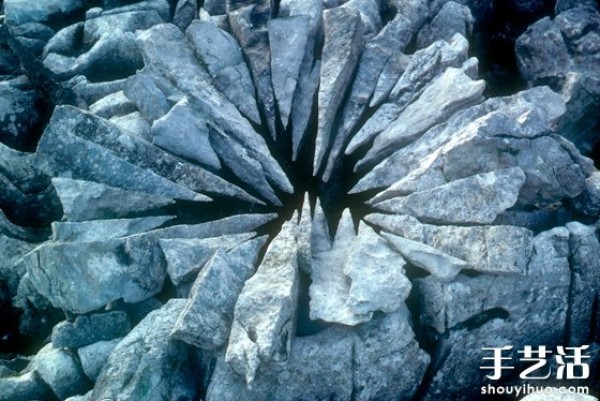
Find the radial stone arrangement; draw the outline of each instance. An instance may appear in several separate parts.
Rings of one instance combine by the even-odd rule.
[[[157,401],[478,400],[481,386],[493,383],[482,369],[486,347],[510,346],[515,367],[492,384],[521,385],[518,351],[526,347],[588,346],[590,378],[576,382],[598,388],[600,251],[597,232],[600,209],[600,174],[592,161],[600,152],[600,16],[596,1],[582,0],[489,2],[430,0],[145,0],[4,0],[0,30],[0,208],[0,401]],[[544,385],[561,385],[553,376]]]

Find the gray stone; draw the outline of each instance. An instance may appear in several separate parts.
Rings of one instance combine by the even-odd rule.
[[[402,179],[421,166],[429,165],[429,157],[439,157],[439,149],[452,140],[453,144],[446,147],[460,149],[463,141],[458,138],[468,138],[479,130],[493,136],[495,130],[499,137],[496,146],[507,147],[504,135],[508,132],[520,133],[510,142],[518,146],[519,142],[526,147],[518,149],[518,153],[525,152],[521,159],[528,160],[532,151],[540,146],[524,145],[530,141],[517,141],[517,137],[527,136],[532,137],[544,135],[549,126],[553,126],[565,110],[563,101],[560,96],[545,86],[528,90],[506,98],[494,98],[480,104],[457,112],[446,121],[431,128],[420,138],[395,152],[368,172],[349,193],[355,193],[377,188],[384,188]],[[457,163],[458,170],[470,163],[481,168],[489,169],[484,162],[485,158],[476,158],[471,155],[482,152],[481,147],[477,145],[477,151],[468,146],[469,151],[462,152],[460,157],[453,158],[453,163]],[[511,159],[516,159],[507,152],[497,155],[494,147],[488,157],[498,161],[496,165],[508,167]],[[386,193],[391,193],[394,188],[390,188]],[[383,198],[386,194],[382,193],[378,197]],[[469,167],[468,171],[472,173],[473,169]],[[534,165],[532,171],[537,169]]]
[[[408,65],[391,92],[389,102],[383,104],[367,121],[359,131],[352,139],[345,151],[348,156],[376,136],[397,119],[407,106],[420,96],[424,89],[439,75],[449,67],[459,68],[468,59],[468,41],[458,33],[448,42],[441,40],[424,49],[418,51],[412,56]]]
[[[462,290],[459,296],[454,296],[451,305],[453,321],[468,318],[482,309],[488,311],[475,316],[483,320],[479,327],[467,327],[450,330],[446,339],[439,344],[440,350],[445,350],[435,363],[439,361],[439,369],[425,389],[423,399],[430,401],[438,400],[441,394],[462,401],[472,400],[480,394],[482,357],[490,357],[490,351],[482,350],[482,344],[490,347],[513,346],[511,352],[504,354],[515,360],[519,358],[516,350],[522,350],[525,345],[537,344],[544,345],[551,350],[564,342],[570,280],[569,263],[569,232],[563,226],[540,234],[535,239],[535,251],[529,264],[527,277],[516,278],[503,275],[487,275],[461,280]],[[432,305],[437,291],[431,294],[424,294],[425,305]],[[465,290],[470,291],[469,296],[464,296]],[[507,298],[506,293],[516,294]]]
[[[443,4],[441,8],[429,23],[418,32],[416,46],[420,49],[428,46],[437,40],[450,40],[454,34],[458,33],[465,37],[469,37],[473,27],[474,19],[468,6],[459,3],[454,1],[448,1]]]
[[[271,16],[272,10],[270,0],[258,0],[254,2],[248,2],[232,0],[227,0],[229,26],[239,42],[248,62],[256,90],[258,104],[265,116],[265,123],[273,139],[276,139],[275,122],[275,98],[272,85],[271,60],[268,22]]]
[[[166,96],[157,84],[156,80],[157,78],[150,73],[146,73],[144,70],[126,79],[123,89],[125,94],[149,120],[158,120],[170,111],[171,105]]]
[[[198,118],[195,111],[186,98],[184,98],[171,108],[169,112],[161,118],[156,120],[152,125],[151,134],[153,143],[158,146],[174,154],[196,162],[200,165],[218,170],[220,170],[221,166],[220,162],[210,143],[208,129],[204,120]]]
[[[355,169],[360,169],[362,166],[376,164],[399,148],[413,142],[433,126],[444,121],[458,110],[468,105],[478,103],[483,100],[482,93],[485,86],[483,81],[475,81],[466,75],[462,69],[450,67],[428,85],[419,97],[413,102],[382,132],[374,138],[373,144],[364,157],[356,165]],[[462,88],[457,92],[455,88]]]
[[[79,122],[98,120],[94,131],[107,131],[112,130],[117,135],[122,134],[111,123],[86,114],[76,109],[71,109],[60,107],[55,112],[40,141],[34,161],[36,167],[48,175],[62,177],[93,181],[113,186],[126,188],[137,191],[141,191],[160,196],[199,201],[208,201],[208,197],[196,193],[144,168],[133,164],[121,158],[103,146],[74,135],[75,129]],[[136,138],[124,134],[120,139],[130,146],[135,146]],[[84,121],[77,121],[76,115],[82,116]],[[79,130],[89,129],[80,125]],[[109,139],[103,135],[101,139]],[[92,131],[87,133],[93,135]]]
[[[269,245],[263,259],[256,272],[245,284],[235,306],[234,318],[227,348],[226,361],[236,373],[245,378],[247,384],[253,384],[258,367],[271,361],[283,361],[289,358],[292,339],[295,333],[296,309],[298,287],[297,234],[297,214],[284,224],[280,232]]]
[[[405,71],[409,63],[410,59],[409,57],[400,52],[396,52],[390,56],[381,72],[369,103],[369,107],[374,107],[385,101],[388,97],[396,83]]]
[[[292,193],[293,188],[284,172],[276,161],[271,155],[264,138],[257,133],[246,119],[242,117],[236,107],[232,104],[211,85],[209,75],[198,63],[193,50],[188,44],[180,30],[170,24],[161,24],[138,34],[138,41],[146,64],[151,64],[156,72],[172,82],[176,87],[187,95],[191,102],[199,107],[206,116],[210,116],[211,121],[242,144],[248,153],[259,162],[272,183],[285,192]]]
[[[90,386],[89,382],[75,356],[65,350],[54,348],[52,344],[48,344],[41,349],[33,358],[30,364],[26,369],[26,372],[36,372],[39,376],[52,390],[59,399],[64,399],[70,396],[84,393],[88,391]]]
[[[349,209],[344,210],[332,243],[327,222],[318,200],[314,212],[312,233],[311,240],[312,244],[311,283],[309,288],[310,302],[309,317],[313,320],[319,319],[328,322],[333,322],[351,326],[370,320],[373,315],[372,311],[365,313],[355,313],[348,302],[351,283],[344,272],[345,263],[356,235]]]
[[[185,31],[192,21],[196,18],[197,0],[178,0],[173,17],[172,23],[179,27],[183,31]]]
[[[198,21],[193,21],[186,31],[186,36],[195,48],[196,55],[206,66],[211,76],[213,85],[247,117],[256,124],[260,124],[260,117],[254,95],[255,91],[254,84],[247,66],[244,61],[242,52],[235,38],[210,22]],[[207,36],[211,40],[206,40]]]
[[[42,100],[39,93],[29,85],[27,79],[18,78],[0,82],[0,140],[5,144],[14,148],[23,150],[27,148],[32,140],[31,136],[33,131],[40,122],[41,115],[38,109],[38,105]]]
[[[51,337],[53,347],[58,348],[79,348],[100,341],[105,341],[114,339],[123,336],[129,332],[131,328],[127,314],[121,311],[111,311],[111,312],[77,316],[73,322],[68,321],[64,321],[58,324],[53,328]]]
[[[396,250],[402,254],[407,261],[413,265],[421,268],[428,272],[437,279],[443,282],[450,281],[463,269],[467,269],[472,268],[469,263],[440,251],[433,247],[406,238],[385,233],[381,233],[382,237],[386,239]]]
[[[166,263],[159,246],[159,239],[170,238],[205,238],[252,231],[272,219],[274,215],[240,215],[196,225],[184,225],[165,228],[123,238],[100,241],[61,243],[48,242],[25,257],[22,262],[27,269],[34,287],[56,307],[77,313],[86,313],[104,306],[110,302],[122,298],[126,302],[139,302],[160,292],[166,276]],[[78,282],[77,286],[63,286],[64,282]]]
[[[126,79],[119,79],[103,82],[90,82],[85,76],[79,75],[67,81],[69,86],[73,88],[74,92],[88,104],[91,104],[110,94],[122,90]]]
[[[50,38],[45,46],[41,57],[44,58],[50,53],[54,53],[66,56],[72,56],[74,48],[76,48],[78,44],[78,38],[82,35],[84,23],[82,21],[68,26],[58,31],[55,35]]]
[[[567,343],[572,346],[579,346],[588,342],[593,330],[590,324],[594,319],[594,305],[598,298],[599,291],[598,284],[600,277],[600,244],[597,237],[597,227],[584,225],[577,222],[572,222],[565,225],[569,231],[570,262],[571,272],[571,287],[569,299],[569,306],[567,325]]]
[[[108,341],[100,341],[78,348],[77,353],[83,370],[87,377],[95,383],[109,356],[121,340],[121,338],[116,338]]]
[[[164,254],[167,264],[167,272],[172,282],[176,285],[193,281],[196,275],[213,256],[215,252],[219,250],[228,251],[240,245],[245,241],[253,237],[256,233],[244,233],[210,238],[180,239],[162,239],[158,241]]]
[[[427,190],[414,192],[404,197],[398,197],[383,201],[374,205],[376,209],[400,214],[409,214],[424,222],[439,224],[488,224],[493,222],[497,216],[515,204],[519,196],[519,192],[525,181],[525,173],[518,167],[479,174],[435,187]]]
[[[150,11],[152,10],[157,12],[163,21],[168,21],[171,16],[171,7],[168,0],[143,0],[138,2],[126,4],[129,1],[115,0],[120,2],[119,6],[115,7],[106,7],[102,12],[103,15],[110,15],[119,14],[137,11]]]
[[[0,169],[5,177],[22,192],[32,192],[37,186],[36,181],[40,180],[40,174],[32,167],[33,154],[25,152],[18,151],[0,142]]]
[[[227,165],[238,178],[259,194],[261,198],[276,206],[282,206],[281,202],[275,193],[274,189],[270,184],[267,176],[262,164],[257,160],[253,158],[250,152],[240,143],[226,134],[217,127],[209,123],[208,127],[210,138],[210,142],[213,148],[225,165]]]
[[[173,199],[157,196],[142,192],[130,191],[93,182],[77,180],[66,178],[53,178],[52,183],[59,197],[63,210],[63,219],[67,221],[80,221],[124,217],[130,214],[156,209],[174,203]]]
[[[269,38],[271,53],[271,61],[272,81],[275,98],[276,98],[281,120],[284,128],[288,126],[292,105],[302,64],[304,58],[306,46],[309,34],[309,17],[305,15],[299,15],[288,17],[272,19],[269,23]]]
[[[174,341],[168,336],[174,325],[178,315],[184,307],[186,300],[178,299],[172,299],[160,309],[149,314],[124,338],[118,344],[110,355],[99,376],[90,398],[94,400],[111,399],[127,401],[140,400],[156,401],[167,399],[197,399],[199,395],[195,384],[196,374],[190,354],[183,343]]]
[[[64,401],[90,401],[91,394],[91,390],[86,393],[87,394],[81,395],[76,395],[68,398]]]
[[[137,111],[123,116],[110,117],[109,121],[117,126],[121,129],[125,131],[145,139],[148,141],[152,141],[151,132],[151,126],[141,113]]]
[[[339,8],[343,8],[352,12],[357,12],[362,22],[363,28],[363,44],[368,42],[381,31],[383,23],[382,18],[382,14],[384,11],[385,6],[381,3],[375,0],[348,0]]]
[[[249,401],[272,399],[287,401],[297,400],[300,393],[305,399],[324,400],[349,400],[354,396],[358,400],[370,400],[412,399],[429,363],[429,356],[418,348],[408,321],[408,311],[404,310],[391,314],[386,314],[370,323],[361,326],[356,331],[341,327],[332,327],[314,335],[296,338],[292,346],[289,358],[284,362],[274,361],[261,365],[251,389],[219,356],[207,393],[207,401],[227,401],[242,398]],[[323,374],[324,370],[336,374]],[[409,364],[412,369],[405,369]]]
[[[385,231],[429,246],[454,257],[469,263],[472,269],[482,272],[493,273],[502,273],[525,274],[527,270],[527,264],[532,253],[533,233],[526,228],[510,226],[471,226],[467,227],[455,226],[444,226],[421,224],[413,217],[398,215],[369,214],[365,217],[365,221],[380,227]]]
[[[261,237],[241,244],[227,252],[223,249],[218,249],[200,273],[195,281],[191,291],[190,298],[185,308],[180,314],[171,334],[172,337],[203,349],[218,349],[226,343],[233,318],[236,302],[246,280],[253,275],[260,251],[267,241],[267,237]]]
[[[574,205],[578,211],[580,211],[586,215],[591,216],[596,216],[600,214],[600,173],[595,172],[586,179],[584,188],[581,194],[574,199]]]
[[[401,18],[395,18],[376,36],[365,45],[350,91],[349,97],[342,109],[340,127],[336,132],[323,176],[323,180],[327,181],[350,135],[359,119],[363,114],[376,87],[379,77],[392,55],[396,54],[408,44],[410,36],[406,30],[405,21]],[[344,6],[348,6],[353,2],[349,2]]]
[[[124,237],[149,231],[158,228],[167,222],[177,217],[175,216],[158,216],[154,217],[147,217],[127,219],[107,219],[94,221],[78,222],[52,222],[52,229],[53,233],[52,240],[59,242],[93,241]]]
[[[152,9],[147,11],[141,11],[121,12],[113,14],[99,16],[95,18],[87,19],[84,25],[84,30],[83,41],[84,45],[91,46],[95,43],[106,33],[111,33],[117,30],[124,32],[134,32],[137,30],[142,30],[147,29],[155,25],[165,22],[157,12]]]
[[[85,179],[119,187],[169,196],[170,193],[160,193],[167,188],[180,193],[173,198],[202,201],[207,200],[206,196],[198,194],[192,191],[209,191],[254,202],[255,198],[236,186],[200,167],[184,161],[154,146],[142,139],[122,131],[107,121],[70,107],[61,107],[56,110],[51,121],[44,134],[36,156],[36,162],[46,172],[55,171],[54,177],[70,173],[69,178]],[[71,153],[67,153],[68,147],[63,145],[62,154],[52,153],[52,157],[41,158],[55,146],[59,146],[61,140],[66,140],[74,147],[89,148],[85,162]],[[69,136],[59,136],[58,130],[66,130],[69,126]],[[101,160],[107,159],[106,164],[93,163],[93,156]],[[135,180],[135,173],[144,179]],[[104,166],[112,166],[112,170],[107,170]],[[125,175],[125,171],[131,171],[132,175]],[[153,188],[152,183],[162,184]],[[90,125],[95,128],[89,130]]]
[[[227,3],[221,0],[205,0],[203,6],[206,11],[211,15],[221,15],[226,14],[226,9]]]
[[[312,221],[310,200],[308,193],[305,193],[299,218],[298,225],[298,263],[299,269],[309,274],[311,273],[311,266],[312,248],[311,243]]]
[[[53,20],[67,17],[83,9],[86,4],[84,0],[78,0],[74,1],[66,0],[53,0],[37,3],[32,3],[22,0],[6,0],[4,3],[4,12],[7,24],[12,25],[18,25],[30,22],[48,22]]]
[[[98,116],[106,119],[117,116],[122,116],[136,111],[136,107],[125,95],[122,91],[118,91],[103,98],[94,103],[89,106],[89,111]]]
[[[362,42],[363,26],[359,14],[355,11],[347,10],[342,7],[324,11],[324,45],[322,53],[322,61],[318,99],[318,127],[315,145],[315,156],[313,166],[313,175],[317,174],[320,169],[330,145],[334,120],[343,99],[343,95],[346,91],[359,60],[362,48]]]
[[[292,129],[292,160],[297,160],[302,145],[306,135],[313,104],[314,95],[317,91],[319,85],[320,67],[320,61],[316,60],[314,52],[316,38],[322,27],[322,17],[323,5],[321,0],[310,0],[299,2],[291,0],[281,0],[279,14],[282,17],[295,16],[308,16],[309,28],[306,40],[306,46],[300,70],[291,110],[291,118],[294,123]]]
[[[55,396],[47,385],[42,380],[37,372],[33,371],[17,376],[12,376],[0,377],[0,401],[31,400],[39,399],[42,400]]]
[[[401,309],[411,290],[411,284],[405,275],[404,267],[406,263],[404,258],[392,248],[367,225],[361,224],[358,234],[353,242],[342,270],[350,284],[346,305],[353,313],[367,315],[372,312],[379,311],[390,313]]]

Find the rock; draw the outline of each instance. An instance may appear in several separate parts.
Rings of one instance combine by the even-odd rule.
[[[542,144],[528,145],[529,140],[517,140],[524,137],[548,142],[547,138],[534,138],[548,133],[548,127],[554,125],[559,117],[565,112],[564,103],[560,96],[546,87],[531,89],[506,98],[494,98],[480,104],[457,112],[446,121],[433,127],[418,139],[395,152],[367,173],[349,193],[355,193],[377,188],[383,188],[403,179],[421,167],[423,171],[418,174],[424,176],[423,172],[436,170],[440,164],[432,162],[432,158],[443,159],[441,149],[461,149],[464,143],[463,138],[468,138],[480,131],[484,135],[498,135],[498,142],[490,147],[491,151],[487,153],[490,160],[498,160],[489,166],[483,161],[487,158],[475,158],[471,156],[475,152],[479,153],[484,151],[478,140],[471,143],[476,147],[466,146],[459,157],[452,158],[457,167],[456,172],[464,168],[471,174],[482,168],[489,170],[494,164],[498,168],[511,166],[510,160],[514,160],[526,170],[531,171],[531,177],[539,175],[541,169],[524,160],[531,160],[531,149],[537,149]],[[507,147],[506,139],[503,135],[508,131],[517,133],[510,141],[515,147],[512,152],[518,154],[511,156],[508,152],[498,155],[494,146]],[[379,199],[384,199],[386,193],[393,193],[394,187],[378,195]],[[564,153],[559,147],[554,153]],[[547,191],[536,185],[536,190]],[[554,149],[558,144],[551,145]],[[556,193],[565,193],[560,190]],[[556,179],[547,178],[551,181]]]
[[[404,18],[394,18],[381,32],[366,44],[358,66],[354,80],[350,90],[349,98],[341,111],[342,115],[339,129],[336,133],[323,175],[323,180],[327,182],[350,135],[353,131],[357,122],[363,114],[375,89],[381,73],[392,56],[404,49],[410,40]]]
[[[207,393],[207,400],[234,400],[241,396],[244,400],[257,401],[272,398],[283,401],[295,400],[301,394],[308,399],[335,399],[344,400],[351,399],[354,393],[357,400],[392,399],[399,396],[408,399],[412,398],[429,362],[429,356],[419,349],[407,319],[408,313],[405,309],[396,313],[383,315],[355,332],[343,327],[332,327],[314,335],[296,338],[292,346],[290,356],[286,362],[273,361],[261,366],[251,388],[247,387],[243,379],[233,372],[221,356],[218,360]],[[327,375],[322,374],[324,368],[337,374]],[[406,369],[407,364],[412,364],[413,369]]]
[[[211,15],[221,15],[226,14],[227,3],[220,0],[205,0],[203,6],[206,11]]]
[[[124,237],[149,231],[158,228],[170,220],[172,220],[177,216],[158,216],[153,217],[126,219],[108,219],[96,221],[76,222],[52,222],[53,240],[59,242],[93,241]]]
[[[148,120],[157,120],[166,115],[172,107],[166,96],[156,82],[157,77],[143,71],[128,78],[125,82],[123,90],[128,99],[130,99]]]
[[[26,268],[37,291],[49,300],[54,306],[76,313],[86,313],[104,306],[110,302],[122,298],[126,302],[139,302],[159,293],[162,288],[166,274],[166,264],[157,240],[167,238],[200,238],[252,231],[274,217],[270,215],[240,215],[206,223],[188,226],[174,226],[127,237],[100,241],[61,243],[48,242],[28,255],[22,262]],[[77,287],[63,287],[61,282],[78,282]]]
[[[376,209],[395,213],[412,215],[421,221],[438,224],[488,224],[493,222],[498,215],[515,204],[521,188],[525,181],[525,174],[519,167],[476,175],[448,183],[431,189],[412,193],[405,197],[398,197],[375,204]]]
[[[121,337],[107,341],[100,341],[81,347],[76,351],[81,362],[82,368],[87,377],[95,383],[109,356],[121,340]]]
[[[36,372],[39,376],[52,390],[59,399],[64,399],[70,396],[86,393],[90,386],[88,379],[85,376],[76,358],[70,353],[64,350],[54,348],[51,343],[45,346],[35,355],[30,364],[26,369],[26,372]]]
[[[111,340],[126,335],[130,330],[129,320],[126,313],[121,311],[111,311],[113,312],[91,314],[87,316],[77,316],[73,322],[68,321],[64,321],[55,326],[52,331],[52,344],[54,348],[78,348],[101,341]]]
[[[440,251],[433,247],[408,239],[398,236],[382,233],[382,237],[388,241],[409,263],[425,270],[431,274],[437,279],[443,282],[451,281],[463,269],[467,269],[471,268],[469,263]]]
[[[424,400],[432,401],[439,398],[439,394],[451,395],[453,399],[467,401],[480,394],[482,357],[490,355],[481,348],[481,344],[492,347],[498,347],[508,344],[513,346],[511,358],[518,359],[516,351],[526,345],[539,344],[551,349],[564,341],[570,277],[568,257],[569,253],[569,232],[565,227],[560,227],[539,234],[535,239],[535,251],[529,263],[527,277],[521,277],[517,280],[505,275],[484,275],[461,281],[463,286],[459,296],[453,296],[452,317],[453,322],[475,316],[479,318],[479,323],[474,326],[468,325],[449,331],[447,340],[443,340],[439,347],[442,351],[440,368],[424,391]],[[422,307],[428,308],[434,303],[434,294],[423,294],[426,300]],[[506,297],[506,291],[520,296]],[[471,291],[467,297],[464,291]],[[472,308],[480,304],[482,308]],[[483,309],[483,313],[475,314]]]
[[[259,253],[266,242],[267,237],[261,237],[241,244],[227,252],[222,248],[217,250],[197,277],[192,288],[189,300],[174,326],[171,336],[194,346],[204,349],[218,349],[226,343],[233,318],[237,300],[246,280],[250,278],[254,272]]]
[[[209,124],[210,143],[225,165],[229,167],[236,176],[271,204],[277,206],[282,206],[281,202],[275,193],[274,189],[270,184],[263,168],[260,162],[252,157],[248,151],[243,145],[227,135],[217,127]]]
[[[67,0],[52,0],[45,2],[32,4],[26,1],[20,0],[6,0],[4,3],[4,12],[7,24],[12,25],[18,25],[30,22],[49,22],[54,20],[58,20],[72,16],[82,11],[86,4],[84,0],[77,0],[73,1]]]
[[[573,200],[574,207],[579,211],[589,216],[597,216],[600,212],[600,173],[594,171],[585,181],[585,185],[582,193]]]
[[[322,17],[323,5],[321,1],[317,0],[311,0],[300,2],[296,2],[292,0],[281,0],[279,7],[279,16],[283,17],[298,16],[308,16],[308,29],[303,59],[301,64],[290,116],[294,123],[292,126],[292,160],[297,161],[300,149],[304,142],[310,117],[312,113],[314,96],[318,88],[320,72],[320,62],[315,59],[315,46],[317,35],[320,31],[322,26]]]
[[[460,68],[467,59],[468,43],[465,38],[457,33],[450,42],[438,41],[425,49],[417,51],[412,57],[406,69],[391,91],[389,102],[383,104],[365,123],[349,143],[345,151],[346,156],[352,154],[360,147],[364,145],[388,127],[390,123],[397,119],[409,104],[418,98],[426,87],[431,84],[432,80],[442,73],[449,67]]]
[[[31,147],[34,142],[35,131],[41,122],[41,115],[38,110],[42,101],[40,94],[29,84],[27,79],[23,77],[11,80],[0,82],[0,141],[5,144],[13,148],[21,150],[25,150]]]
[[[358,234],[353,242],[344,265],[343,271],[350,284],[346,305],[353,313],[367,315],[376,311],[388,313],[394,312],[403,307],[411,289],[411,284],[405,275],[404,267],[405,261],[400,254],[396,253],[391,247],[368,226],[363,224],[359,228]]]
[[[231,250],[253,237],[256,233],[244,233],[210,238],[196,239],[162,239],[158,241],[164,254],[167,264],[167,272],[171,280],[176,286],[186,282],[194,281],[196,275],[213,256],[219,250],[226,252]]]
[[[136,111],[136,107],[125,95],[123,91],[119,91],[105,97],[90,105],[90,112],[98,116],[106,119],[117,116],[122,116]]]
[[[0,401],[28,400],[43,399],[55,396],[52,391],[42,380],[37,372],[33,371],[17,376],[12,376],[0,377]]]
[[[328,225],[324,214],[318,201],[314,213],[311,240],[312,255],[311,268],[311,284],[309,288],[310,300],[309,316],[312,321],[318,319],[328,322],[334,322],[346,325],[353,326],[371,319],[373,313],[355,313],[347,302],[349,295],[351,282],[346,276],[344,269],[349,250],[356,236],[349,210],[345,210],[338,225],[333,243],[330,238]]]
[[[352,352],[354,339],[352,335],[339,328],[332,328],[313,336],[296,338],[292,345],[290,354],[286,361],[282,362],[271,361],[267,364],[262,364],[251,388],[247,387],[245,380],[236,373],[225,361],[224,357],[218,358],[207,392],[206,401],[232,401],[241,398],[248,401],[258,401],[271,398],[283,401],[293,401],[300,394],[311,399],[350,399],[352,394],[353,374],[352,370],[353,362]],[[324,368],[337,374],[322,374]]]
[[[342,101],[342,95],[346,91],[358,62],[362,49],[362,42],[363,26],[359,14],[341,7],[324,11],[324,19],[325,41],[322,53],[322,61],[318,99],[319,114],[317,135],[315,145],[315,155],[313,167],[313,175],[317,175],[326,154],[330,146],[334,119]]]
[[[21,152],[10,147],[0,143],[0,169],[5,177],[16,187],[22,192],[27,193],[39,190],[40,183],[44,186],[46,180],[42,179],[39,174],[32,166],[33,156],[31,153]]]
[[[172,199],[159,196],[155,196],[142,192],[130,191],[93,182],[63,178],[53,178],[52,183],[59,197],[63,210],[63,218],[67,221],[80,221],[124,217],[132,214],[159,208],[174,203]]]
[[[145,139],[148,141],[152,141],[151,132],[151,127],[147,120],[143,116],[140,112],[136,111],[123,116],[110,117],[109,121],[117,126],[121,129],[125,131]]]
[[[272,85],[271,58],[268,22],[272,12],[270,0],[259,0],[255,2],[248,2],[233,0],[227,0],[227,11],[229,24],[241,47],[247,59],[256,89],[257,101],[265,116],[267,128],[273,139],[276,139],[275,120],[275,98]]]
[[[259,162],[272,183],[285,192],[292,193],[293,189],[287,177],[275,159],[272,157],[265,141],[241,115],[235,106],[228,102],[226,98],[213,88],[209,81],[208,73],[200,67],[192,49],[187,45],[182,33],[174,25],[162,24],[138,34],[138,41],[146,63],[153,65],[153,70],[177,84],[177,88],[186,94],[192,103],[198,106],[206,116],[210,116],[211,121],[244,146],[246,152]]]
[[[222,194],[228,194],[253,202],[255,199],[239,188],[206,170],[177,158],[153,146],[142,139],[121,131],[115,126],[106,121],[75,109],[59,108],[54,114],[50,124],[47,128],[38,148],[36,162],[43,163],[41,167],[44,172],[68,169],[67,160],[72,166],[72,178],[92,180],[114,186],[169,196],[169,193],[159,193],[170,187],[172,191],[177,191],[180,195],[172,197],[190,200],[206,200],[206,197],[191,191],[207,190]],[[91,163],[92,157],[88,157],[85,164],[73,155],[69,154],[63,155],[53,153],[52,157],[42,161],[42,155],[57,145],[52,142],[66,140],[74,147],[79,146],[92,149],[97,153],[97,158],[111,160],[108,165],[122,165],[122,170],[112,171],[100,170],[98,165]],[[66,123],[71,127],[69,136],[58,137],[58,129],[65,129]],[[162,184],[149,191],[150,182]],[[132,175],[123,176],[125,169],[131,171]],[[134,180],[135,175],[148,178],[141,180]],[[93,131],[85,127],[90,125],[94,126]],[[181,185],[192,187],[185,190]],[[62,157],[67,159],[58,164]],[[66,152],[66,148],[59,148]]]
[[[73,56],[74,54],[73,50],[79,47],[80,43],[79,42],[83,32],[84,22],[79,22],[68,26],[60,30],[50,38],[45,46],[41,57],[44,58],[50,54],[53,53],[66,56]]]
[[[110,94],[122,90],[126,79],[119,79],[103,82],[91,82],[84,76],[77,76],[68,81],[69,86],[71,86],[78,96],[82,98],[87,104],[91,104]]]
[[[152,10],[157,12],[163,21],[168,21],[171,17],[171,6],[169,0],[144,0],[130,4],[127,0],[106,0],[109,1],[119,1],[120,4],[108,7],[107,7],[102,11],[102,15],[111,15],[139,11],[148,11]]]
[[[483,81],[475,81],[466,75],[462,69],[448,68],[424,90],[417,100],[410,104],[406,108],[390,126],[374,138],[373,144],[364,157],[356,165],[356,169],[369,165],[376,164],[399,148],[407,145],[422,135],[430,128],[444,121],[459,109],[469,105],[478,103],[482,101],[482,93],[485,85]],[[460,92],[455,92],[454,88],[461,88]]]
[[[212,23],[197,20],[192,22],[186,31],[186,36],[195,48],[196,57],[205,64],[211,76],[213,85],[248,118],[256,124],[260,124],[260,117],[254,96],[255,88],[249,71],[244,61],[242,51],[235,38]],[[212,40],[204,40],[209,36]]]
[[[173,299],[166,303],[162,308],[147,315],[113,350],[99,376],[90,398],[94,400],[108,399],[131,400],[145,400],[154,401],[168,399],[195,399],[199,396],[195,381],[197,373],[191,355],[182,343],[173,341],[169,335],[177,317],[185,305],[185,300],[179,299]]]
[[[245,378],[247,384],[253,384],[257,370],[260,366],[271,361],[285,361],[289,357],[292,339],[295,333],[296,310],[298,285],[297,237],[296,216],[286,222],[279,233],[268,246],[266,253],[255,274],[244,285],[236,304],[226,356],[226,361],[235,372]]]
[[[97,42],[104,34],[119,30],[123,32],[134,32],[137,30],[142,30],[147,29],[155,25],[165,22],[157,12],[152,9],[147,11],[138,11],[122,12],[100,16],[86,20],[84,26],[83,44],[87,46],[91,46]]]
[[[152,142],[156,145],[176,155],[195,162],[202,166],[216,170],[220,170],[221,166],[219,159],[212,147],[209,138],[209,130],[205,123],[201,118],[197,118],[196,110],[191,106],[186,97],[171,108],[168,113],[154,122],[151,130]]]
[[[197,6],[197,0],[178,0],[173,17],[172,23],[177,26],[183,31],[187,30],[186,29],[195,18],[197,14],[196,12]]]
[[[369,107],[375,107],[387,99],[396,83],[405,71],[409,63],[410,59],[409,57],[400,52],[396,52],[390,56],[381,72],[369,103]]]
[[[298,225],[298,266],[301,271],[310,274],[311,272],[311,263],[312,251],[311,240],[312,222],[311,209],[309,194],[305,192],[299,218]]]
[[[592,329],[589,322],[594,321],[594,305],[598,297],[598,279],[600,275],[600,244],[597,237],[597,227],[587,226],[577,222],[572,222],[565,225],[569,231],[569,238],[571,277],[571,288],[570,292],[567,331],[568,344],[572,346],[579,346],[586,343],[592,334]]]
[[[292,105],[303,60],[310,29],[309,24],[310,18],[304,14],[295,16],[272,19],[269,24],[269,39],[271,54],[271,58],[272,84],[279,111],[282,124],[284,128],[288,126]]]
[[[473,27],[474,19],[468,6],[460,4],[454,1],[444,2],[441,8],[429,23],[419,31],[417,38],[416,45],[419,49],[427,47],[437,40],[450,40],[454,34],[458,33],[465,37],[469,37]]]
[[[526,228],[510,226],[444,226],[424,224],[419,223],[414,217],[395,215],[369,214],[365,217],[365,221],[380,227],[385,231],[404,238],[424,244],[437,250],[466,262],[475,270],[482,272],[504,274],[502,273],[525,274],[527,270],[527,264],[532,253],[533,233]],[[385,238],[391,240],[392,237],[382,233]]]

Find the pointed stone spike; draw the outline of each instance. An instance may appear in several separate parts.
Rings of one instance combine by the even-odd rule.
[[[176,286],[186,282],[191,282],[209,259],[220,249],[228,251],[255,236],[254,232],[246,233],[236,234],[207,238],[181,239],[163,239],[159,240],[159,244],[164,254],[167,264],[167,272],[171,280]]]
[[[309,31],[309,17],[305,15],[273,19],[269,23],[269,36],[271,52],[271,59],[272,81],[275,95],[279,108],[280,117],[284,128],[288,127],[288,122],[302,62],[304,57]]]
[[[233,319],[236,302],[246,280],[254,274],[256,264],[260,251],[266,242],[268,237],[264,236],[243,243],[227,252],[223,249],[219,249],[210,260],[198,276],[193,285],[190,296],[185,308],[180,314],[171,333],[172,337],[197,347],[210,350],[219,348],[226,343]]]
[[[308,193],[305,193],[298,223],[298,264],[300,269],[307,273],[310,273],[311,267],[311,234],[312,222],[310,202]]]
[[[228,18],[232,31],[237,38],[248,61],[258,96],[259,106],[265,114],[266,124],[273,139],[276,140],[276,126],[275,121],[276,109],[271,76],[271,58],[268,25],[272,13],[271,0],[258,0],[254,2],[241,2],[233,0],[227,0]]]
[[[291,348],[291,342],[295,332],[296,310],[298,286],[297,243],[297,212],[291,219],[284,224],[280,232],[269,245],[263,260],[256,272],[246,283],[236,303],[232,327],[226,354],[226,361],[233,370],[246,379],[246,383],[251,385],[260,366],[269,362],[286,360]]]
[[[317,176],[330,145],[331,133],[335,118],[360,57],[363,45],[362,40],[363,26],[359,14],[354,11],[340,7],[324,11],[324,18],[325,40],[322,56],[323,63],[321,70],[318,100],[319,108],[319,123],[315,145],[315,157],[313,165],[313,175]]]
[[[55,177],[52,182],[60,200],[63,210],[63,219],[67,221],[77,221],[94,220],[104,218],[115,218],[124,217],[133,213],[140,213],[172,204],[174,200],[170,198],[158,196],[143,192],[137,192],[109,186],[104,184],[94,182]]]

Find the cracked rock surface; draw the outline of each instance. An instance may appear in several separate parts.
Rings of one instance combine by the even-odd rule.
[[[5,0],[0,3],[0,385],[0,401],[64,400],[77,401],[201,400],[484,401],[479,388],[489,384],[522,386],[520,365],[492,382],[481,369],[486,347],[512,346],[511,359],[525,346],[590,346],[589,377],[576,383],[600,392],[600,170],[600,12],[597,0],[479,2],[475,0],[141,0]]]

